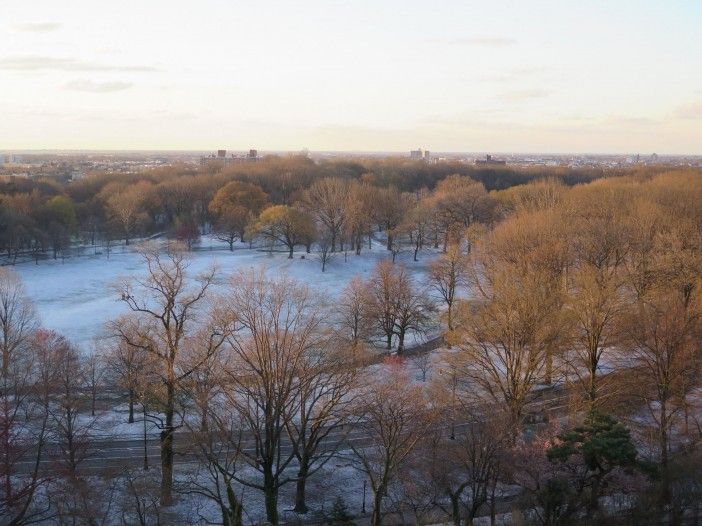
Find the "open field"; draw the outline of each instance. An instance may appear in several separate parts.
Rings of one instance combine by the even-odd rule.
[[[43,261],[38,265],[23,263],[13,267],[23,280],[28,294],[35,304],[43,327],[58,331],[83,348],[87,348],[94,339],[104,336],[104,323],[126,312],[126,307],[110,287],[122,277],[143,275],[144,269],[141,259],[134,251],[135,247],[117,247],[108,257],[104,254],[82,256],[64,260]],[[189,270],[192,277],[215,264],[218,269],[217,291],[225,290],[228,275],[246,269],[264,267],[271,276],[278,276],[284,273],[307,284],[321,294],[336,297],[354,276],[367,278],[378,261],[391,257],[382,242],[374,241],[370,251],[365,247],[360,257],[350,252],[344,261],[344,253],[339,253],[331,260],[325,272],[321,273],[321,264],[315,253],[307,254],[302,250],[296,250],[294,259],[287,259],[285,250],[271,253],[259,248],[248,249],[248,245],[239,244],[232,253],[223,242],[204,236],[201,243],[193,252]],[[423,282],[426,266],[433,256],[432,252],[424,251],[417,262],[412,261],[412,254],[408,252],[398,254],[398,260],[410,269],[418,283]]]

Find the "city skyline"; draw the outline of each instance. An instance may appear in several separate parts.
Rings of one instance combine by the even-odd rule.
[[[497,3],[443,2],[428,6],[422,2],[360,2],[350,6],[326,2],[286,3],[202,2],[193,7],[183,2],[124,2],[117,6],[100,6],[81,0],[60,6],[48,1],[25,2],[7,1],[0,26],[0,81],[4,89],[0,105],[0,150],[51,149],[126,150],[209,150],[220,145],[235,149],[339,151],[408,151],[421,145],[433,151],[702,154],[702,51],[696,32],[702,17],[702,6],[694,2],[595,2],[584,6],[561,2]]]

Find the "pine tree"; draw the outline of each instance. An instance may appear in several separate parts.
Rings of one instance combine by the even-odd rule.
[[[333,505],[327,519],[327,524],[335,526],[354,526],[353,517],[349,512],[346,504],[344,500],[341,496],[338,496]]]

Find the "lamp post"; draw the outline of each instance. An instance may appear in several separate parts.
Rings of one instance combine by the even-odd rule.
[[[144,402],[142,402],[143,414],[143,424],[144,446],[144,460],[143,458],[144,465],[144,470],[147,471],[149,470],[148,460],[147,437],[147,415],[146,406]]]

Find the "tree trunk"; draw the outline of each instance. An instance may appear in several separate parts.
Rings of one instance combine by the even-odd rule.
[[[296,484],[296,489],[295,504],[294,511],[297,513],[307,513],[308,509],[306,505],[306,482],[307,478],[306,469],[304,470],[301,469],[298,474],[298,478]]]
[[[129,410],[128,423],[134,423],[134,410],[135,398],[135,394],[133,389],[129,389],[129,398],[128,402]]]
[[[386,335],[387,339],[386,349],[389,350],[393,349],[392,348],[392,338],[393,334],[391,333]]]
[[[292,259],[293,257],[293,245],[289,245],[289,252],[288,259]]]
[[[162,472],[161,485],[161,506],[169,506],[173,504],[172,492],[173,480],[173,440],[174,428],[173,426],[175,398],[174,385],[170,381],[167,386],[167,402],[165,412],[166,421],[165,428],[160,434],[160,447]]]
[[[597,364],[594,360],[590,363],[589,378],[588,399],[591,408],[594,408],[597,397],[597,381],[596,376]]]
[[[227,487],[228,507],[223,505],[222,506],[223,526],[243,526],[242,515],[242,507],[237,498],[233,488],[232,489],[231,483],[227,483]]]
[[[398,336],[398,343],[397,354],[399,355],[403,353],[404,352],[404,348],[405,330],[403,329],[399,331]]]
[[[667,429],[668,425],[667,410],[667,401],[663,396],[660,402],[659,442],[659,446],[661,450],[660,455],[660,462],[663,469],[667,469],[668,465],[668,433]]]
[[[278,524],[277,493],[277,489],[273,486],[272,481],[264,482],[265,505],[267,520],[271,524],[275,526]],[[265,480],[269,478],[268,476],[264,476]]]
[[[382,522],[382,517],[381,508],[382,504],[383,488],[379,488],[377,492],[374,495],[373,509],[371,519],[371,526],[381,526]]]
[[[458,495],[451,492],[448,492],[450,498],[451,504],[451,513],[452,519],[454,526],[461,526],[461,520],[460,503]]]

